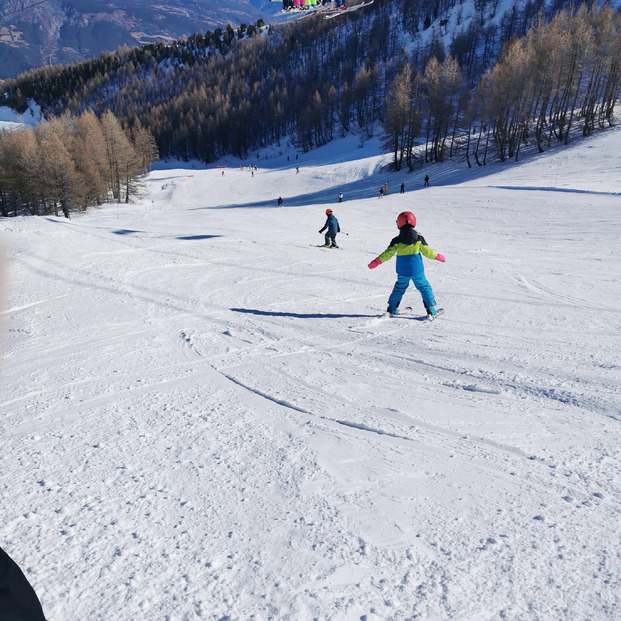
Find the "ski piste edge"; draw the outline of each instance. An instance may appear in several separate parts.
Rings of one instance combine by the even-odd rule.
[[[399,318],[404,318],[415,319],[421,321],[426,321],[431,322],[444,313],[444,308],[440,308],[436,309],[436,315],[432,316],[432,315],[419,316],[414,313],[414,309],[409,306],[399,310],[399,314],[394,315],[388,312],[384,314],[385,317],[398,319]]]
[[[345,13],[355,11],[368,6],[372,5],[374,0],[370,0],[369,2],[363,2],[357,5],[351,7],[338,9],[334,10],[328,14],[323,17],[326,19],[331,19],[339,16]]]

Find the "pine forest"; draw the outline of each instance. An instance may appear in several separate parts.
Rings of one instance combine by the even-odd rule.
[[[195,34],[174,44],[123,48],[90,61],[66,67],[45,66],[4,82],[0,88],[8,105],[22,112],[31,100],[40,106],[48,123],[0,136],[0,187],[2,214],[26,213],[39,214],[87,207],[106,200],[129,201],[139,190],[139,179],[157,157],[212,162],[228,154],[245,158],[251,151],[292,138],[297,149],[306,151],[353,131],[379,136],[396,170],[457,158],[468,166],[484,166],[488,161],[517,159],[525,146],[543,151],[553,143],[567,144],[574,132],[586,135],[614,123],[615,106],[621,89],[621,16],[609,6],[531,1],[495,20],[498,0],[474,0],[475,17],[454,29],[450,45],[443,43],[448,19],[442,18],[460,6],[453,0],[375,0],[373,5],[328,21],[319,15],[273,27],[259,23]]]

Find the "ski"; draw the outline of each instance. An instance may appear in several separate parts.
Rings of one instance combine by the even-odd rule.
[[[294,18],[294,21],[299,21],[313,15],[324,15],[332,11],[336,10],[338,9],[334,8],[316,7],[318,8],[314,8],[304,9],[301,11],[301,15]]]
[[[325,19],[331,19],[335,17],[339,16],[345,13],[352,12],[371,5],[374,0],[370,0],[369,2],[363,2],[360,4],[350,7],[337,9],[325,16]]]
[[[339,246],[327,246],[320,244],[308,244],[312,247],[315,247],[327,249],[343,249]]]
[[[401,318],[405,318],[416,319],[420,321],[433,321],[439,316],[444,313],[444,309],[440,308],[436,309],[436,315],[429,315],[419,316],[415,315],[413,308],[408,306],[402,309],[401,308],[399,313],[394,315],[389,312],[385,312],[385,316],[396,319]]]

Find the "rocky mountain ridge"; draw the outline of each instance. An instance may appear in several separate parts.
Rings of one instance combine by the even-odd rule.
[[[260,19],[275,21],[282,8],[282,3],[265,0],[195,0],[190,3],[183,0],[150,3],[143,0],[129,0],[120,7],[104,0],[54,0],[32,1],[0,0],[0,79],[5,79],[39,66],[78,62],[125,45],[131,46],[157,42],[171,42],[192,33],[223,27],[230,23],[235,27],[242,23],[251,24]]]

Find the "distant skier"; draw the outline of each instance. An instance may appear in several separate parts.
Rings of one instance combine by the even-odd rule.
[[[383,197],[384,191],[383,187],[380,187],[379,192],[379,198],[381,199]]]
[[[416,218],[411,212],[402,212],[397,218],[397,225],[400,231],[398,236],[391,241],[387,249],[369,264],[368,268],[373,269],[391,258],[395,253],[397,254],[396,267],[398,277],[388,301],[387,311],[392,315],[399,315],[398,306],[411,280],[422,296],[423,302],[428,315],[436,316],[436,301],[431,287],[425,276],[421,254],[430,259],[445,262],[445,257],[429,247],[423,237],[415,230]]]
[[[340,228],[338,220],[333,214],[333,210],[328,208],[325,212],[327,216],[324,226],[319,231],[320,235],[326,231],[324,236],[325,238],[325,242],[324,247],[338,248],[336,241],[336,235],[340,232]]]
[[[339,192],[338,202],[341,203],[342,203],[343,197],[343,193],[341,192]]]
[[[386,182],[384,185],[383,191],[384,189],[384,196],[387,196],[388,192],[388,185]]]
[[[424,179],[424,186],[428,186],[430,185],[429,182],[429,177],[427,174]]]
[[[278,208],[279,207],[283,206],[283,201],[282,197],[279,196],[277,203]]]
[[[400,192],[401,194],[405,193],[405,185],[402,181],[402,183],[400,187]]]

